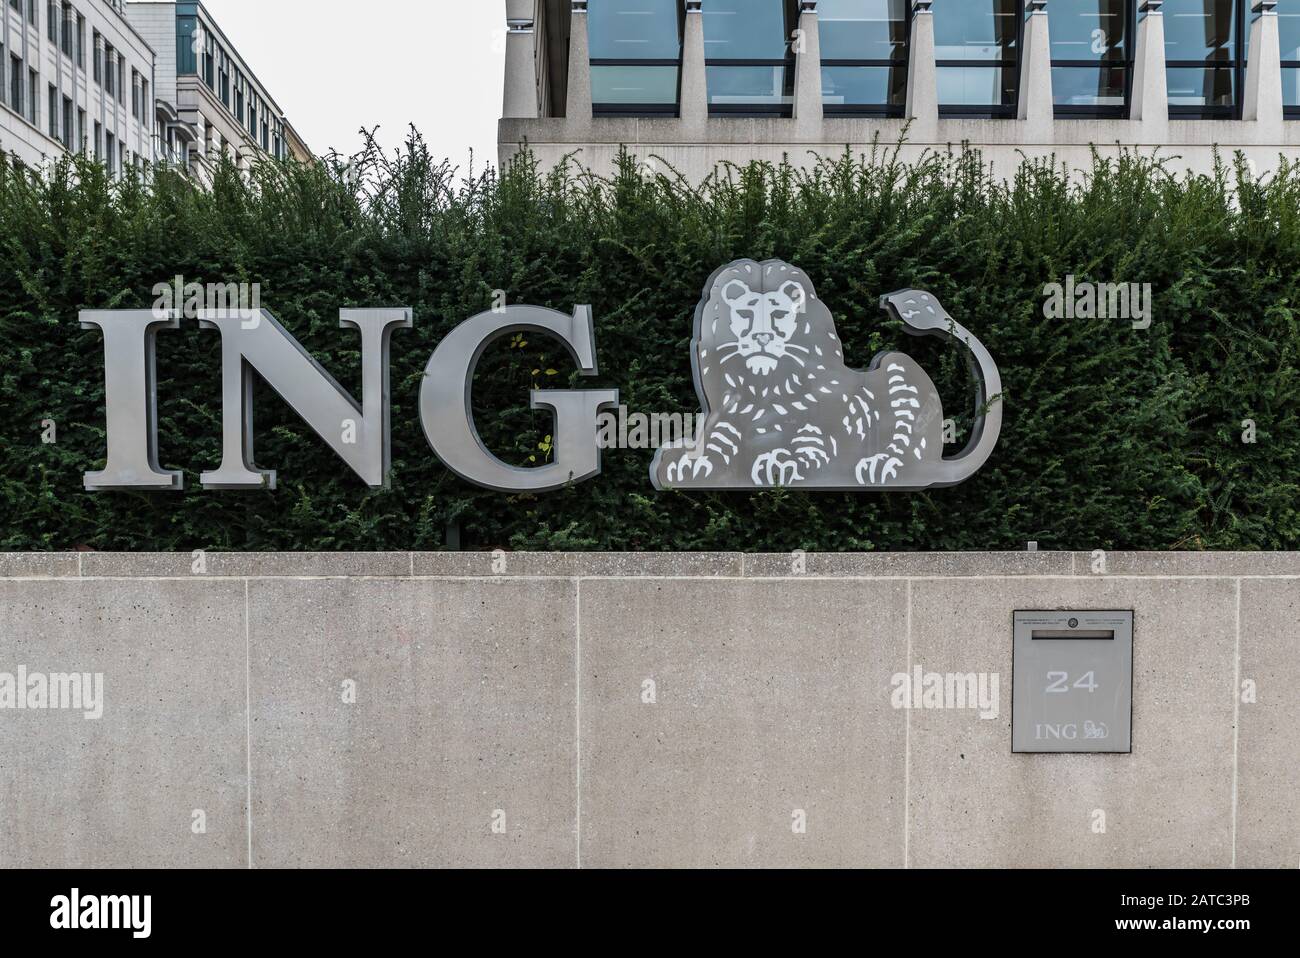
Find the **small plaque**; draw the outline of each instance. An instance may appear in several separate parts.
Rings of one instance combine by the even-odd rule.
[[[1014,613],[1013,630],[1012,752],[1049,752],[1131,753],[1133,646],[1133,613],[1129,611],[1023,611]]]

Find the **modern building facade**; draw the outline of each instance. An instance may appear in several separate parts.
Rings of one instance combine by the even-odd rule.
[[[1280,156],[1300,159],[1300,0],[561,0],[508,0],[505,99],[498,143],[503,164],[526,144],[547,167],[575,152],[583,166],[606,172],[623,144],[641,157],[658,156],[694,181],[706,176],[720,161],[783,160],[806,166],[817,158],[904,140],[904,157],[970,143],[997,167],[1011,168],[1024,156],[1053,156],[1070,167],[1087,166],[1092,148],[1111,155],[1126,147],[1175,158],[1186,168],[1204,172],[1239,149],[1261,173],[1276,167]]]
[[[121,0],[2,0],[3,31],[0,35],[0,78],[0,153],[36,168],[68,152],[81,152],[99,159],[115,175],[130,166],[141,166],[153,160],[154,49],[129,25]]]
[[[128,20],[157,51],[157,113],[160,155],[186,164],[201,183],[210,183],[217,161],[224,153],[241,169],[247,169],[258,155],[309,162],[313,157],[276,102],[201,2],[133,0],[125,5]]]

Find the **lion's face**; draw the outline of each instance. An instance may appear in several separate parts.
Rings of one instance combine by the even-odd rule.
[[[794,359],[802,366],[799,356],[808,352],[792,342],[798,328],[798,318],[806,306],[806,292],[799,283],[792,280],[785,283],[776,291],[754,292],[743,280],[733,279],[722,288],[722,298],[730,308],[729,326],[733,341],[725,345],[733,347],[723,355],[722,364],[739,359],[754,375],[770,376],[784,363]]]

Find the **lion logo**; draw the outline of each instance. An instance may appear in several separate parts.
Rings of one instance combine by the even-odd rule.
[[[881,297],[881,305],[900,319],[910,334],[954,338],[968,348],[977,383],[977,414],[970,442],[958,457],[943,458],[943,407],[930,377],[908,355],[893,351],[878,354],[864,372],[848,368],[831,314],[804,273],[786,262],[738,260],[713,273],[696,312],[692,354],[694,381],[701,408],[699,431],[692,442],[675,442],[658,449],[650,469],[657,489],[748,489],[779,486],[833,490],[873,489],[911,491],[955,485],[972,476],[990,457],[1001,428],[1001,382],[995,362],[981,343],[947,314],[936,300],[926,292],[908,289]]]

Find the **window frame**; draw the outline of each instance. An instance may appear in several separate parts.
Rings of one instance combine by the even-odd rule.
[[[798,27],[800,6],[797,0],[780,0],[786,20],[784,42],[786,53],[783,59],[753,58],[735,59],[706,57],[704,62],[705,70],[705,92],[708,116],[779,118],[793,118],[793,88],[796,59],[792,34]],[[783,85],[791,87],[791,103],[764,104],[760,103],[715,104],[711,101],[708,89],[708,71],[709,67],[784,67]],[[789,18],[793,12],[793,21]]]
[[[676,117],[680,115],[682,73],[685,33],[685,3],[675,2],[678,19],[678,55],[676,59],[654,58],[589,58],[589,68],[629,66],[677,67],[677,84],[674,103],[669,104],[604,103],[593,100],[593,116],[622,117],[655,116]]]
[[[1016,55],[1015,59],[978,60],[938,59],[937,54],[935,62],[936,78],[942,68],[972,68],[999,69],[1014,68],[1015,82],[1015,101],[1009,105],[946,105],[940,101],[938,105],[939,118],[990,119],[1017,119],[1018,105],[1023,69],[1024,45],[1026,15],[1025,0],[1014,0],[1017,4],[1017,30],[1015,43]]]
[[[1068,68],[1078,68],[1082,67],[1099,69],[1116,66],[1122,67],[1125,71],[1124,104],[1118,107],[1098,105],[1053,106],[1055,119],[1130,119],[1133,89],[1133,80],[1136,63],[1136,40],[1138,20],[1138,6],[1142,0],[1125,0],[1126,29],[1124,57],[1116,61],[1051,59],[1050,66],[1054,71],[1057,67]],[[1048,5],[1049,16],[1052,7]]]
[[[1166,85],[1169,69],[1199,69],[1203,71],[1216,67],[1231,68],[1233,79],[1233,103],[1230,107],[1177,105],[1168,102],[1168,93],[1166,96],[1169,120],[1238,120],[1242,119],[1246,65],[1245,58],[1246,32],[1251,24],[1244,12],[1252,5],[1251,0],[1232,0],[1234,7],[1235,31],[1236,39],[1233,45],[1233,55],[1231,60],[1217,64],[1207,59],[1195,60],[1171,60],[1166,57]]]
[[[889,60],[865,58],[821,58],[820,68],[833,67],[851,67],[902,68],[905,74],[904,91],[904,103],[896,105],[884,104],[827,104],[823,101],[823,115],[827,117],[888,118],[904,118],[906,111],[907,76],[910,72],[912,29],[914,17],[914,0],[904,0],[904,17],[905,57],[900,60]]]
[[[1300,119],[1300,103],[1293,105],[1289,105],[1285,104],[1285,90],[1283,97],[1284,102],[1283,109],[1284,119]],[[1300,59],[1292,60],[1284,60],[1280,60],[1280,66],[1285,80],[1285,73],[1288,69],[1300,71]],[[1294,12],[1300,13],[1300,8]]]

